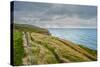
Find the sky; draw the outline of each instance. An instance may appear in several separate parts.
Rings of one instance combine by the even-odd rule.
[[[47,3],[31,2],[25,2],[19,1],[15,1],[14,4],[14,23],[24,24],[28,24],[37,26],[45,28],[96,28],[97,26],[97,7],[95,6],[78,5],[64,4]]]

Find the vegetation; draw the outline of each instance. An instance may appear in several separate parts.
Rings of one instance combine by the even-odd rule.
[[[17,30],[14,30],[14,35],[13,33],[14,37],[13,39],[14,39],[13,43],[14,41],[14,49],[13,47],[14,51],[14,65],[21,65],[22,63],[22,59],[24,56],[24,49],[22,43],[22,33]]]
[[[37,27],[32,25],[24,24],[14,24],[14,29],[16,29],[20,31],[29,32],[35,32],[43,34],[50,35],[49,31],[46,29]]]
[[[82,45],[79,45],[80,47],[84,49],[88,52],[92,54],[93,56],[97,56],[97,51],[95,50],[90,49]]]
[[[61,39],[57,37],[51,36],[49,32],[46,29],[40,28],[33,26],[34,27],[27,25],[17,24],[17,25],[15,24],[14,30],[16,29],[18,31],[14,31],[14,45],[15,45],[14,48],[15,52],[14,53],[14,58],[17,59],[15,63],[15,65],[21,65],[22,62],[24,66],[25,65],[40,64],[47,64],[62,63],[77,62],[89,61],[93,61],[97,60],[96,57],[97,59],[96,55],[97,55],[96,51],[83,46],[77,45],[69,41]],[[23,42],[25,43],[23,45],[22,41]],[[21,60],[24,58],[24,61]],[[24,33],[23,35],[21,34]],[[22,37],[25,36],[24,38]],[[25,52],[25,57],[24,55]],[[22,40],[23,38],[23,41]]]

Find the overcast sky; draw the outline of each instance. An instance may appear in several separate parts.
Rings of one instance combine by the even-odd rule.
[[[14,23],[29,24],[38,26],[46,28],[69,28],[76,27],[81,28],[79,27],[84,28],[82,27],[87,28],[96,28],[97,20],[97,7],[95,6],[87,6],[73,5],[59,4],[43,3],[29,2],[25,2],[17,1],[15,2],[14,3]]]

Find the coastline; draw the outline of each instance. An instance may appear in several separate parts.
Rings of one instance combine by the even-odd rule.
[[[23,25],[21,25],[17,27],[19,28],[16,29],[16,27],[13,29],[15,30],[19,30],[17,31],[21,33],[24,32],[28,33],[28,37],[27,36],[26,40],[28,39],[28,44],[29,42],[28,46],[24,47],[24,51],[25,53],[23,58],[22,56],[22,59],[26,57],[27,57],[27,60],[24,61],[24,64],[23,64],[23,60],[20,64],[17,64],[17,65],[26,65],[37,64],[35,65],[40,64],[47,64],[62,63],[78,62],[90,61],[94,61],[98,60],[95,58],[97,58],[97,54],[95,52],[95,55],[91,54],[93,53],[89,51],[88,52],[89,48],[87,48],[88,50],[85,49],[85,46],[84,48],[79,46],[80,45],[77,45],[74,43],[70,41],[65,40],[57,37],[52,36],[49,32],[48,30],[48,33],[46,29],[45,32],[43,28],[36,29],[37,27],[33,27],[33,28],[30,30],[29,25],[27,29],[27,25],[25,28]],[[33,30],[31,30],[34,28],[34,29],[38,30],[38,32]],[[20,45],[24,45],[22,44],[15,44],[18,45],[17,47]],[[17,61],[19,59],[15,58],[17,59],[13,59]],[[17,48],[17,49],[22,50],[21,48]],[[27,53],[25,49],[27,48]],[[24,27],[22,30],[22,26]],[[28,30],[23,30],[26,29]],[[14,36],[16,36],[15,34]],[[24,42],[25,44],[25,41]],[[15,64],[16,65],[16,62]]]

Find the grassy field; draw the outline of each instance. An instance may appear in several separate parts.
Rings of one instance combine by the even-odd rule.
[[[47,29],[38,28],[33,26],[32,28],[30,25],[30,27],[26,25],[16,25],[18,26],[13,28],[15,28],[14,31],[14,65],[26,65],[41,64],[49,64],[64,63],[77,62],[92,61],[96,61],[97,59],[97,51],[93,50],[83,46],[77,45],[69,41],[55,37],[50,35],[49,31],[45,30]],[[24,61],[21,60],[24,58]],[[23,37],[24,35],[24,39]],[[23,43],[24,41],[24,45]],[[25,34],[22,34],[23,33]]]
[[[23,46],[22,42],[23,44],[22,37],[22,32],[17,31],[19,30],[14,30],[14,39],[13,37],[14,41],[13,40],[14,44],[14,49],[13,47],[14,51],[14,65],[21,65],[22,63],[22,59],[24,56],[24,50]]]
[[[56,37],[54,37],[50,36],[37,33],[32,33],[30,34],[32,38],[31,38],[33,42],[34,42],[41,45],[42,46],[46,48],[53,53],[56,58],[57,59],[59,60],[57,61],[62,63],[63,62],[77,62],[86,61],[90,61],[94,59],[95,60],[96,60],[96,57],[92,56],[92,53],[88,52],[82,48],[77,45],[75,46],[76,45],[71,43],[67,44],[69,43],[64,43],[61,41]],[[79,51],[74,49],[78,47],[77,46],[82,49],[79,49]],[[67,39],[66,42],[68,42]],[[92,57],[93,59],[91,59]],[[83,54],[84,53],[86,54]]]

